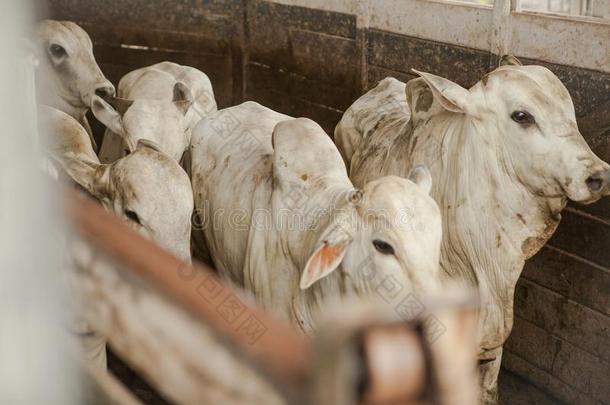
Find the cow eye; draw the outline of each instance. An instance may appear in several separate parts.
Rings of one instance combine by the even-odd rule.
[[[56,44],[51,44],[49,47],[49,51],[53,57],[58,59],[63,57],[67,55],[65,48],[60,45]]]
[[[139,217],[136,212],[135,212],[131,210],[125,210],[124,213],[127,218],[132,221],[138,224],[141,224]]]
[[[375,240],[374,239],[373,244],[376,250],[382,254],[387,255],[391,255],[395,254],[394,248],[389,244],[388,243],[381,240]]]
[[[520,124],[531,124],[535,123],[535,119],[534,118],[531,114],[526,111],[516,111],[511,114],[511,119],[516,122]]]

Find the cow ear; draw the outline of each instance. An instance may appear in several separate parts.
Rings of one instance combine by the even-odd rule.
[[[405,89],[407,104],[409,107],[411,114],[411,119],[414,125],[426,120],[432,116],[443,111],[443,108],[435,98],[433,93],[430,87],[422,77],[410,80],[406,84]]]
[[[307,262],[300,279],[300,289],[304,290],[308,288],[314,283],[330,274],[339,266],[345,255],[350,241],[348,240],[340,240],[335,242],[323,241],[322,245],[318,247],[310,257]]]
[[[100,199],[108,195],[109,175],[108,165],[105,165],[91,161],[80,159],[71,154],[67,154],[56,160],[72,180],[78,184],[95,197]]]
[[[92,100],[91,110],[96,118],[109,129],[113,132],[123,137],[124,135],[122,116],[120,112],[111,105],[95,94]]]
[[[123,117],[127,111],[132,105],[135,102],[132,100],[115,97],[109,97],[104,100],[106,101],[119,113],[121,117]]]
[[[185,115],[188,111],[192,105],[194,100],[192,94],[190,90],[185,84],[181,82],[177,82],[174,86],[173,93],[173,101],[177,108]]]
[[[523,66],[522,62],[519,59],[512,55],[504,55],[500,58],[499,65],[500,66],[510,65],[517,66]]]
[[[136,150],[146,148],[148,148],[160,153],[163,153],[161,149],[159,144],[151,140],[145,139],[138,139],[136,146]]]
[[[425,165],[419,165],[412,169],[409,175],[409,180],[419,186],[422,190],[428,194],[430,193],[432,186],[432,177],[430,172]]]
[[[468,105],[469,91],[457,84],[447,79],[428,73],[418,71],[413,69],[414,72],[424,79],[432,91],[435,97],[443,108],[449,111],[457,113],[466,113]]]

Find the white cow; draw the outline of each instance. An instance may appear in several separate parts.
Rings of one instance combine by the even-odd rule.
[[[191,148],[192,162],[192,178],[196,207],[204,221],[203,233],[214,263],[219,272],[253,293],[266,308],[276,311],[308,333],[314,329],[317,310],[324,309],[325,300],[343,296],[371,294],[384,281],[402,289],[423,294],[436,290],[439,283],[437,274],[441,236],[441,221],[437,206],[428,194],[431,186],[428,170],[420,167],[412,172],[410,179],[393,176],[385,177],[364,185],[360,190],[354,189],[340,155],[331,140],[315,122],[304,118],[294,119],[251,102],[220,111],[201,121],[194,132]]]
[[[150,238],[186,262],[191,262],[190,247],[191,216],[193,209],[193,198],[189,178],[174,160],[159,151],[151,144],[145,141],[139,142],[133,153],[108,165],[100,164],[84,128],[69,115],[50,107],[39,106],[39,131],[45,141],[49,142],[52,154],[71,178],[101,202],[104,207],[124,219],[133,228],[146,237]],[[105,349],[105,339],[91,330],[87,324],[79,321],[74,326],[80,336],[86,357],[91,361],[105,367],[106,362]]]
[[[190,143],[191,131],[203,117],[215,112],[217,108],[211,83],[207,75],[197,69],[168,62],[162,62],[152,66],[135,70],[122,77],[118,87],[118,94],[122,99],[109,99],[109,104],[97,99],[93,106],[93,111],[97,118],[110,129],[106,131],[100,152],[101,162],[112,162],[134,148],[140,136],[157,142],[161,148],[179,161]],[[176,113],[176,108],[171,106],[172,100],[181,114]]]
[[[73,180],[79,184],[100,201],[104,207],[123,218],[141,234],[154,240],[181,259],[190,262],[190,243],[191,217],[193,209],[193,199],[191,186],[187,175],[175,161],[157,149],[156,145],[145,141],[138,142],[133,153],[110,164],[100,163],[82,126],[68,115],[50,107],[40,106],[40,131],[48,139],[53,155],[61,162],[63,167]]]
[[[38,59],[40,62],[36,77],[38,103],[51,106],[64,112],[76,119],[87,131],[94,148],[97,150],[86,115],[90,107],[94,94],[102,97],[115,95],[114,86],[104,76],[94,58],[91,39],[84,30],[73,22],[46,20],[39,24],[35,38]]]
[[[439,205],[444,221],[441,266],[445,278],[461,280],[479,290],[483,300],[480,318],[480,359],[485,402],[495,402],[497,376],[501,360],[502,346],[512,329],[514,288],[525,261],[539,250],[554,232],[561,218],[560,214],[568,199],[583,203],[590,203],[609,193],[610,168],[592,152],[578,130],[573,103],[567,90],[556,76],[546,68],[538,66],[522,66],[514,57],[504,57],[502,65],[468,90],[446,79],[427,73],[417,72],[421,77],[404,84],[392,78],[385,79],[350,107],[336,128],[335,139],[350,169],[350,176],[357,187],[385,175],[405,175],[416,165],[427,164],[431,169],[434,186],[431,194]]]

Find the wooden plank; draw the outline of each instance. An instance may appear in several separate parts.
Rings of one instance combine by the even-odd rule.
[[[582,260],[576,256],[547,245],[536,255],[527,262],[521,277],[534,282],[585,306],[596,310],[607,316],[610,316],[610,277],[610,270],[595,265]]]
[[[523,358],[544,371],[551,372],[556,353],[556,347],[557,339],[552,337],[548,332],[532,323],[516,315],[514,322],[514,326],[510,336],[505,345],[505,349],[510,351]]]
[[[306,117],[314,120],[332,137],[336,126],[342,116],[342,112],[325,106],[316,104],[302,99],[291,99],[292,107],[292,115],[298,117]]]
[[[360,73],[360,50],[357,43],[353,40],[340,38],[305,30],[291,29],[289,35],[291,50],[291,56],[295,73],[299,73],[307,77],[314,78],[324,82],[332,83],[338,87],[351,88],[358,88]],[[333,59],[329,64],[329,57]]]
[[[334,133],[334,128],[342,116],[342,112],[333,108],[318,104],[296,97],[292,98],[286,97],[284,93],[280,90],[271,88],[260,87],[248,87],[247,98],[260,103],[275,110],[294,117],[305,117],[316,121],[331,137]]]
[[[341,87],[333,83],[328,83],[310,79],[296,73],[274,69],[269,66],[257,63],[249,63],[247,66],[247,72],[248,88],[253,92],[263,91],[267,89],[273,89],[281,93],[283,97],[296,98],[301,98],[314,103],[327,106],[339,110],[345,110],[359,95],[352,89]]]
[[[247,11],[249,27],[250,29],[258,27],[262,28],[271,24],[281,25],[288,29],[293,28],[318,32],[344,38],[355,39],[357,34],[356,17],[353,15],[337,12],[330,12],[308,7],[289,6],[262,0],[251,0],[247,2]]]
[[[551,374],[544,371],[533,365],[526,360],[507,350],[503,355],[502,367],[523,378],[538,388],[569,404],[589,404],[602,405],[602,403],[583,393]]]
[[[411,68],[435,74],[452,80],[467,88],[475,83],[485,74],[489,72],[493,56],[488,52],[471,49],[412,37],[373,30],[368,30],[367,35],[367,63],[380,67],[405,73],[411,73]]]
[[[581,215],[571,210],[564,210],[562,214],[562,220],[560,225],[555,233],[549,242],[553,246],[575,254],[585,259],[595,263],[605,268],[610,268],[610,249],[608,249],[610,241],[610,226],[605,221]]]
[[[242,0],[157,0],[153,1],[145,0],[117,0],[100,2],[96,0],[51,0],[50,5],[50,13],[53,19],[66,19],[82,23],[87,22],[97,24],[103,27],[122,26],[136,26],[157,30],[177,31],[203,34],[228,38],[235,33],[241,32],[243,12]]]
[[[607,349],[610,342],[610,317],[576,303],[546,288],[525,279],[519,279],[515,293],[515,314],[545,330],[549,333],[569,342],[594,356],[610,362],[610,353]]]
[[[82,28],[88,33],[95,44],[102,45],[133,45],[152,48],[157,50],[178,51],[193,54],[214,54],[223,55],[229,53],[232,41],[239,40],[235,36],[223,37],[215,33],[212,35],[208,34],[170,31],[166,30],[147,29],[137,25],[123,26],[114,25],[109,27],[94,23],[81,23]]]
[[[297,7],[290,7],[256,0],[248,2],[247,23],[248,40],[246,46],[249,61],[261,63],[276,69],[284,69],[292,73],[297,73],[315,80],[321,80],[344,88],[348,82],[350,87],[358,84],[360,61],[359,47],[356,41],[356,17]],[[329,64],[327,58],[328,53],[323,50],[332,51],[334,64]],[[342,63],[342,59],[349,62]]]
[[[506,369],[502,369],[500,373],[498,390],[499,396],[499,404],[514,405],[561,405],[561,402],[550,394],[536,387],[523,378],[514,374]]]
[[[588,353],[569,343],[564,341],[560,341],[560,347],[558,348],[553,367],[552,374],[582,392],[603,403],[610,401],[610,384],[608,384],[608,378],[610,375],[610,363]]]
[[[589,205],[581,205],[576,203],[570,202],[568,205],[569,208],[601,220],[606,223],[610,223],[610,199],[606,197],[593,204]],[[608,143],[610,151],[610,131],[609,133]],[[610,159],[605,159],[605,161],[610,162]]]

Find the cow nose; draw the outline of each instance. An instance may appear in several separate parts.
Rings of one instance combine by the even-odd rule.
[[[609,186],[610,180],[610,171],[606,170],[605,171],[601,171],[594,174],[588,177],[586,181],[587,186],[592,193],[597,194],[601,193],[607,190]]]
[[[114,96],[115,92],[115,90],[113,86],[109,85],[108,86],[104,86],[100,87],[95,90],[95,94],[100,97],[103,98],[111,96]]]

